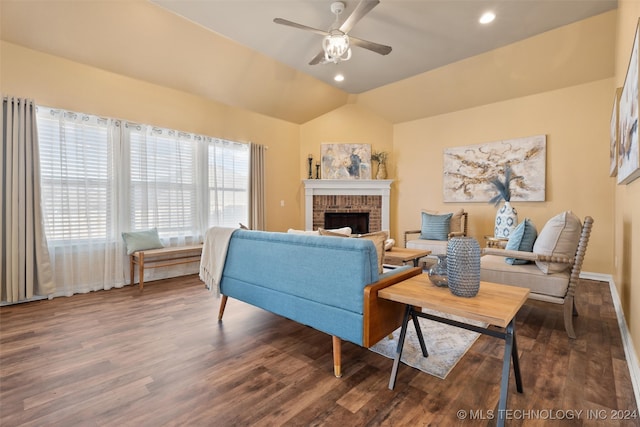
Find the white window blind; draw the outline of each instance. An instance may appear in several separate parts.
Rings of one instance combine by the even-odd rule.
[[[249,181],[248,177],[249,167],[249,147],[245,144],[240,144],[212,138],[207,138],[208,146],[208,153],[209,219],[209,224],[217,224],[221,226],[236,227],[240,223],[247,224],[249,199],[248,189]]]
[[[248,187],[249,145],[145,125],[129,123],[78,113],[62,111],[38,106],[38,129],[39,133],[46,236],[50,242],[90,239],[120,239],[121,231],[135,231],[156,227],[163,239],[188,236],[192,239],[199,238],[210,226],[235,226],[248,220]]]
[[[119,123],[92,116],[38,107],[38,128],[41,165],[41,180],[47,238],[49,242],[90,239],[105,239],[115,232],[110,227],[114,213],[112,209],[114,176],[113,164],[114,142],[110,137],[111,129]]]
[[[156,226],[163,235],[168,236],[191,234],[198,235],[197,207],[198,201],[198,185],[196,177],[196,161],[197,145],[194,137],[189,134],[182,134],[175,131],[144,126],[127,125],[128,140],[130,148],[130,217],[132,230],[141,230]]]

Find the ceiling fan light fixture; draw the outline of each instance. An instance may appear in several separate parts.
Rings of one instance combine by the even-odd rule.
[[[325,55],[325,60],[328,62],[332,62],[337,63],[341,61],[348,61],[351,57],[351,50],[349,44],[349,39],[347,35],[338,30],[332,30],[329,35],[325,36],[323,43],[323,48]]]

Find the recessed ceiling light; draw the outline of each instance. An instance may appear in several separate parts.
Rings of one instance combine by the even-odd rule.
[[[482,24],[487,24],[493,22],[496,16],[494,12],[489,11],[487,12],[486,12],[480,17],[479,22]]]
[[[336,74],[338,75],[335,75],[334,80],[337,82],[341,82],[345,80],[344,75],[340,74]]]

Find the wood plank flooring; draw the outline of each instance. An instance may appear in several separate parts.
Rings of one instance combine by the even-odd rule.
[[[209,293],[195,275],[147,283],[142,293],[134,286],[0,308],[0,424],[4,426],[342,426],[488,426],[495,425],[503,349],[503,341],[482,335],[444,381],[401,364],[395,390],[387,389],[392,361],[356,345],[342,343],[343,377],[337,380],[333,374],[330,336],[230,298],[222,323],[216,321],[219,300]],[[517,315],[517,333],[524,392],[517,394],[512,372],[509,392],[507,426],[638,426],[640,422],[608,284],[584,280],[577,293],[579,316],[576,320],[577,340],[569,340],[564,331],[561,306],[529,301]],[[628,420],[611,419],[618,415],[636,417]]]

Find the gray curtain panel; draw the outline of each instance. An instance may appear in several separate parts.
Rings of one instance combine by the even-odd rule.
[[[10,303],[29,299],[35,296],[44,296],[52,294],[55,290],[49,254],[44,229],[41,203],[39,155],[35,105],[32,100],[2,96],[3,104],[2,119],[0,124],[3,146],[0,173],[2,180],[0,191],[0,202],[2,206],[0,254],[0,292],[2,301]]]
[[[250,143],[249,190],[249,228],[253,230],[264,230],[266,226],[265,203],[265,170],[264,163],[266,147],[260,144]]]

